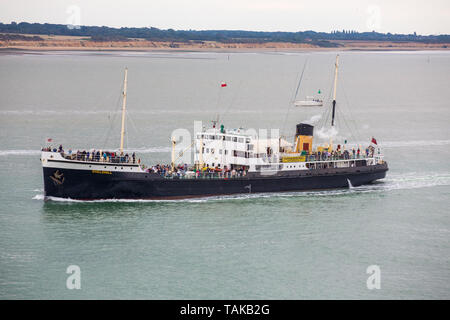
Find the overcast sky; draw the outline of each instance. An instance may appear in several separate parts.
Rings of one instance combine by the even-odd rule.
[[[7,23],[14,22],[30,22],[91,25],[118,27],[148,27],[203,30],[214,29],[269,31],[300,31],[309,30],[329,32],[335,30],[377,31],[381,32],[431,34],[450,34],[450,0],[429,0],[425,1],[411,0],[0,0],[0,22]]]

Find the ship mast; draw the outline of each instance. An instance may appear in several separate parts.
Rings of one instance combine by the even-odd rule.
[[[335,113],[336,99],[337,78],[338,74],[338,63],[339,55],[336,56],[335,71],[334,88],[333,96],[332,109],[332,120],[331,125],[334,126]]]
[[[174,172],[175,164],[175,150],[176,144],[175,137],[172,137],[172,142],[171,140],[172,145],[171,160],[171,172]]]
[[[123,155],[124,133],[125,135],[125,119],[126,107],[127,87],[127,68],[125,68],[124,84],[123,97],[122,114],[121,133],[120,150],[120,154]]]

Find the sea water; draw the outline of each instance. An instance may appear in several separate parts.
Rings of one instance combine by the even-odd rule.
[[[348,148],[361,146],[364,150],[374,136],[390,168],[386,178],[371,185],[334,190],[261,194],[247,194],[175,201],[133,201],[117,199],[87,202],[64,199],[43,202],[43,181],[39,150],[51,138],[54,145],[64,144],[65,149],[115,149],[119,146],[121,95],[124,68],[128,66],[126,149],[135,151],[146,165],[170,162],[170,137],[174,129],[183,128],[192,133],[195,119],[208,126],[216,119],[227,128],[277,129],[292,142],[297,122],[308,121],[316,126],[316,143],[329,143],[330,105],[336,52],[100,52],[2,52],[0,61],[0,299],[106,299],[110,298],[167,299],[450,299],[450,106],[448,96],[450,52],[340,52],[336,126],[333,138],[335,144],[348,139]],[[298,108],[292,106],[293,99],[304,99],[308,94],[325,99],[323,108]],[[80,289],[68,289],[66,268],[78,265]],[[369,284],[375,275],[379,283],[375,288]],[[304,66],[305,70],[296,96],[296,89]],[[373,266],[379,266],[379,274],[372,274]]]

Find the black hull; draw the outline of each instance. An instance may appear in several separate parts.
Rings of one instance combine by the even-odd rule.
[[[307,170],[264,176],[255,176],[249,175],[241,178],[225,179],[167,179],[155,174],[114,172],[107,174],[94,173],[88,170],[79,170],[43,167],[45,197],[55,197],[85,200],[110,199],[180,199],[185,198],[250,193],[300,191],[323,189],[341,188],[348,187],[348,180],[354,186],[364,185],[385,177],[387,169],[387,163],[373,166],[333,169]],[[61,178],[55,180],[54,175],[57,170],[62,174]]]

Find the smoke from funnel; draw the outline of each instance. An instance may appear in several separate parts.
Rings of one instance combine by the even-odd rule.
[[[316,131],[316,134],[319,139],[328,140],[337,136],[338,132],[338,131],[335,127],[327,128],[323,127]]]
[[[314,115],[308,120],[307,120],[303,122],[311,125],[312,125],[316,124],[322,117],[322,115],[320,114],[316,114],[318,115]]]

